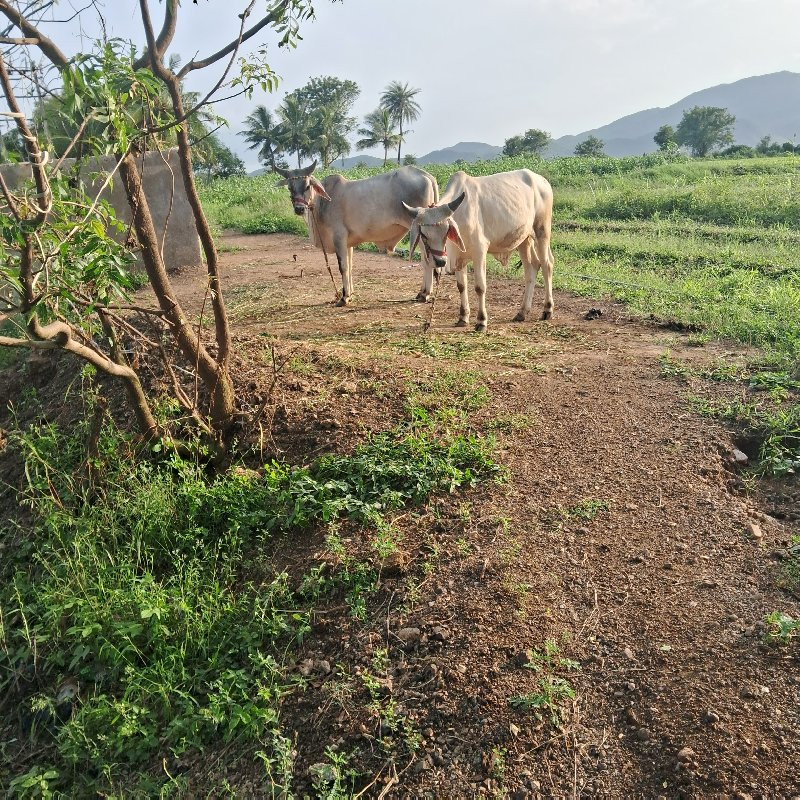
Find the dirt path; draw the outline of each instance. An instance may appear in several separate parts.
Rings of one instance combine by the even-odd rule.
[[[288,698],[284,718],[297,729],[297,774],[320,760],[326,744],[355,753],[353,766],[381,774],[367,795],[473,796],[746,797],[790,797],[800,794],[800,678],[797,657],[764,645],[762,619],[774,609],[800,615],[800,602],[776,587],[781,564],[771,556],[798,533],[797,510],[778,496],[745,495],[731,462],[732,440],[725,431],[688,410],[686,385],[661,376],[659,359],[668,349],[676,359],[740,358],[743,350],[722,345],[689,346],[686,335],[630,321],[621,306],[557,294],[554,322],[513,324],[523,284],[489,279],[489,335],[453,328],[459,302],[453,276],[444,278],[432,331],[420,333],[429,309],[407,301],[419,288],[419,272],[396,258],[356,252],[356,304],[336,309],[322,255],[294,236],[225,238],[224,266],[231,312],[257,399],[272,378],[270,345],[287,365],[279,372],[271,446],[291,458],[329,447],[347,447],[368,429],[388,427],[400,417],[407,388],[443,376],[468,386],[475,397],[472,423],[498,435],[499,458],[511,471],[507,485],[483,486],[398,520],[405,562],[382,579],[375,607],[364,623],[335,610],[319,617],[302,656],[319,666],[306,693]],[[363,674],[380,648],[388,648],[385,690],[421,738],[421,747],[401,763],[387,757],[380,724],[364,707]],[[546,675],[567,681],[576,695],[561,702],[562,727],[509,704],[509,698],[537,694]],[[323,542],[295,543],[278,555],[289,569]],[[195,309],[202,301],[189,275],[178,279],[178,290]],[[526,663],[549,639],[558,649],[547,664]],[[593,306],[603,309],[602,318],[587,322],[582,315]],[[751,522],[759,523],[764,539],[756,540],[747,532]],[[242,765],[241,787],[255,780]]]

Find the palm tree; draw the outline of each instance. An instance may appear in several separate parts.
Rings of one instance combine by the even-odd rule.
[[[379,108],[364,117],[365,126],[358,129],[358,134],[363,137],[355,144],[359,148],[372,148],[382,144],[384,150],[384,166],[387,162],[389,148],[399,144],[401,140],[400,134],[396,132],[395,123],[389,111],[383,108]]]
[[[386,88],[380,98],[380,107],[387,110],[395,123],[399,124],[399,138],[397,142],[397,163],[400,164],[401,158],[401,146],[404,139],[403,125],[416,121],[421,113],[421,108],[414,98],[422,89],[411,89],[408,83],[402,84],[398,81],[393,81]]]
[[[297,157],[298,169],[301,168],[301,157],[308,154],[311,143],[309,130],[311,121],[306,104],[295,94],[287,94],[278,110],[281,121],[284,146],[287,151],[296,153]]]
[[[245,140],[251,150],[258,148],[258,157],[261,162],[269,166],[274,166],[276,160],[284,148],[283,144],[284,132],[274,115],[263,105],[258,105],[254,111],[245,120],[245,129],[239,133]]]
[[[335,159],[349,153],[350,146],[347,140],[347,135],[352,128],[349,118],[344,115],[340,106],[334,102],[330,102],[317,110],[312,127],[312,139],[311,148],[314,152],[319,154],[323,167],[327,169]]]

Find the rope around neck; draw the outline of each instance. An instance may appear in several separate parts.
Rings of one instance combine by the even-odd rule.
[[[434,269],[435,287],[428,320],[423,324],[422,331],[423,333],[427,333],[432,326],[434,321],[434,317],[440,285],[440,274]]]
[[[315,231],[315,234],[319,241],[324,255],[325,263],[329,273],[334,290],[335,296],[335,300],[339,300],[340,294],[332,270],[330,266],[329,259],[320,230],[319,224],[317,218],[315,206],[314,204],[307,204],[307,208],[310,210]]]

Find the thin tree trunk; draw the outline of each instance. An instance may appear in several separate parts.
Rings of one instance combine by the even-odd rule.
[[[403,138],[403,121],[401,116],[400,121],[400,125],[398,145],[397,158],[397,164],[400,165],[401,161],[401,149]]]
[[[223,432],[228,428],[234,413],[234,395],[232,382],[225,366],[216,362],[209,354],[191,327],[179,302],[175,296],[162,258],[157,234],[143,189],[141,177],[134,156],[128,154],[120,161],[120,171],[133,215],[133,226],[142,249],[142,258],[153,290],[181,351],[190,363],[196,365],[200,378],[211,393],[211,417],[215,430]]]
[[[210,291],[210,296],[215,323],[215,336],[218,347],[218,362],[223,365],[227,365],[232,349],[232,337],[220,280],[218,256],[210,226],[204,212],[195,182],[192,162],[188,120],[184,120],[177,130],[177,143],[183,183],[192,212],[197,232],[205,255]],[[173,104],[173,110],[177,118],[184,116],[184,107],[178,80],[170,74],[166,80]]]

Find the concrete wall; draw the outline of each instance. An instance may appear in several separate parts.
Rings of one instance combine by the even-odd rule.
[[[145,192],[159,238],[163,243],[164,258],[167,269],[171,271],[184,267],[197,267],[202,264],[201,247],[181,176],[177,150],[171,149],[162,155],[158,153],[147,153],[144,159],[136,158],[143,177]],[[131,220],[131,214],[122,181],[117,172],[110,189],[103,194],[115,210],[118,219],[129,225]],[[88,181],[92,174],[102,173],[93,183],[99,189],[108,172],[113,168],[116,162],[112,156],[105,156],[91,162],[82,169],[82,177]],[[30,164],[0,164],[0,171],[12,190],[24,181],[31,178]],[[68,170],[74,163],[74,159],[66,159],[63,169]]]

